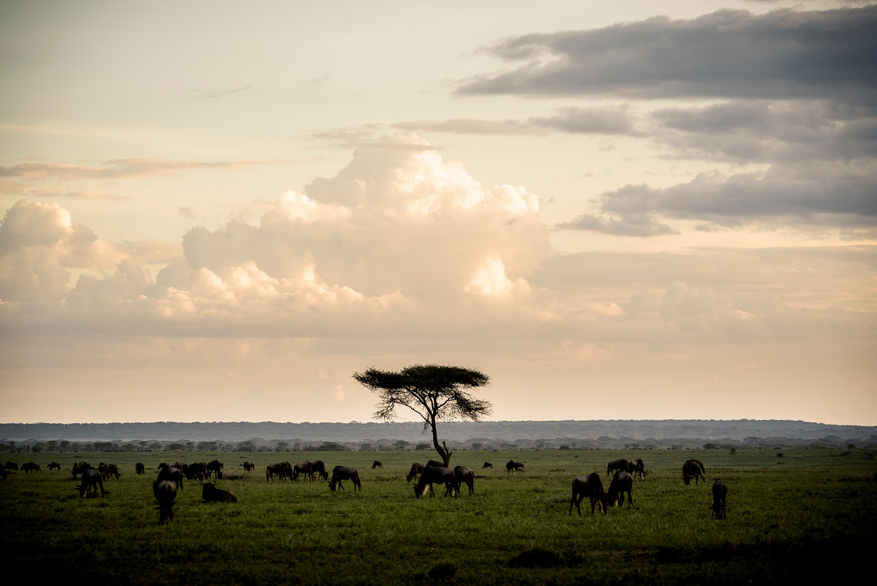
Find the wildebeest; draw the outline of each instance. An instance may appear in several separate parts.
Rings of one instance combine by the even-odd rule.
[[[458,466],[454,468],[454,484],[455,496],[459,496],[462,483],[465,483],[469,489],[469,495],[474,495],[474,474],[472,470],[467,467]]]
[[[315,461],[311,462],[311,470],[312,474],[317,476],[321,480],[328,480],[328,474],[326,470],[324,462],[320,460]]]
[[[183,482],[184,477],[180,468],[172,467],[165,463],[159,465],[160,471],[156,480],[166,480],[174,482],[174,483],[179,490],[184,489]]]
[[[444,467],[427,466],[423,470],[417,483],[414,487],[414,491],[417,498],[421,498],[428,490],[434,498],[433,483],[445,483],[446,491],[445,497],[455,493],[454,485],[455,481],[454,473],[451,469]]]
[[[615,470],[623,470],[626,472],[631,472],[629,462],[625,459],[619,459],[610,462],[607,466],[607,476],[611,476]]]
[[[309,461],[303,461],[296,464],[293,468],[293,478],[297,481],[299,474],[305,474],[310,481],[314,481],[315,477],[313,471],[312,463]]]
[[[215,474],[217,478],[222,479],[222,471],[224,467],[223,463],[217,460],[213,460],[207,464],[206,468],[207,472],[207,477],[210,478],[211,474]]]
[[[88,463],[83,461],[73,465],[72,471],[74,481],[77,475],[82,475],[85,471],[94,468]]]
[[[412,480],[416,480],[418,475],[419,475],[423,472],[424,466],[421,464],[416,462],[412,464],[410,469],[406,477],[406,481],[411,482]]]
[[[643,460],[639,458],[629,463],[630,469],[629,471],[636,479],[637,473],[642,480],[645,476],[644,469],[644,465]]]
[[[361,485],[357,470],[354,468],[339,466],[333,468],[332,478],[329,484],[329,489],[336,492],[336,486],[343,490],[342,480],[352,480],[355,491],[358,487],[361,492]]]
[[[135,464],[135,471],[137,475],[141,475],[145,474],[145,467],[143,463],[139,462]]]
[[[488,462],[484,462],[482,469],[491,468],[493,467],[492,463]]]
[[[572,485],[572,497],[570,503],[569,516],[574,503],[580,517],[581,516],[580,505],[581,501],[587,496],[590,500],[593,515],[595,507],[598,504],[603,515],[606,515],[604,490],[598,473],[592,473],[587,476],[582,476],[573,480]]]
[[[272,480],[275,474],[279,476],[279,480],[283,480],[285,476],[288,480],[292,480],[292,470],[289,462],[283,462],[272,465],[268,465],[266,468],[266,481]]]
[[[81,483],[75,487],[79,490],[81,497],[86,498],[93,493],[95,497],[97,494],[98,486],[100,487],[101,497],[103,499],[105,492],[102,483],[101,474],[96,470],[90,468],[82,472]]]
[[[714,483],[712,489],[713,499],[712,510],[712,514],[716,519],[720,520],[725,518],[726,507],[727,485],[723,480],[717,479]]]
[[[173,518],[173,512],[172,508],[175,500],[177,489],[173,482],[166,480],[162,480],[156,479],[153,484],[153,492],[159,507],[160,515],[159,520],[159,524],[168,524]]]
[[[245,471],[249,472],[255,469],[254,465],[247,461],[245,461],[242,465]]]
[[[188,465],[185,474],[187,479],[203,481],[207,476],[207,463],[203,462],[197,462]]]
[[[56,462],[53,462],[48,465],[47,469],[50,470],[59,470],[61,469],[60,464]]]
[[[205,502],[225,502],[232,503],[237,502],[237,499],[233,492],[226,490],[216,488],[215,482],[213,483],[202,483],[202,497]]]
[[[628,507],[631,508],[632,502],[632,492],[633,478],[629,473],[623,470],[617,470],[611,482],[606,499],[614,506],[623,506],[625,498],[624,493],[628,493]]]
[[[28,473],[31,471],[37,472],[41,472],[41,467],[36,463],[31,461],[26,463],[21,466],[21,471]]]
[[[690,479],[694,477],[697,486],[698,482],[698,478],[705,481],[703,474],[705,470],[703,463],[698,460],[692,459],[685,462],[682,469],[683,476],[683,480],[686,485],[690,485]]]
[[[512,460],[506,463],[507,474],[509,474],[513,471],[517,471],[524,468],[524,463],[516,462]]]
[[[382,468],[383,470],[383,466],[381,462],[376,460],[373,462],[372,469],[378,468]]]
[[[114,476],[118,481],[121,475],[116,464],[105,464],[101,462],[99,465],[98,469],[103,479],[108,480],[110,476]]]
[[[18,467],[17,463],[11,461],[7,461],[4,466],[5,469],[18,471],[19,469],[19,465]]]

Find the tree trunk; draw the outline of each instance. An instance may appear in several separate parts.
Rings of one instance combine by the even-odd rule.
[[[434,416],[430,418],[430,424],[432,432],[433,445],[436,451],[441,458],[444,466],[450,468],[450,460],[452,453],[447,447],[445,442],[439,444],[435,419]]]

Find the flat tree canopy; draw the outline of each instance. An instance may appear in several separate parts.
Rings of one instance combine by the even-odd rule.
[[[452,454],[445,442],[439,444],[436,425],[438,421],[451,421],[457,419],[477,421],[492,412],[490,403],[473,397],[467,390],[489,385],[489,377],[479,371],[457,367],[434,365],[414,365],[399,371],[381,371],[373,368],[353,375],[358,382],[379,395],[380,399],[373,417],[378,420],[391,421],[398,417],[395,411],[396,406],[404,406],[418,414],[424,421],[424,430],[431,429],[433,445],[447,468]]]

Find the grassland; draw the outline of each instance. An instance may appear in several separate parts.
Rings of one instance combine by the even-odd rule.
[[[558,584],[789,583],[820,575],[835,575],[843,561],[870,554],[877,540],[877,463],[865,451],[800,450],[778,454],[769,450],[643,451],[573,451],[457,452],[451,463],[476,469],[475,496],[425,498],[418,501],[404,476],[413,460],[424,462],[435,455],[425,452],[11,454],[4,458],[21,464],[32,459],[43,467],[43,473],[14,473],[0,483],[0,556],[6,576],[17,576],[16,569],[73,583],[152,584],[436,584]],[[175,518],[169,526],[160,526],[150,487],[159,461],[208,461],[217,457],[225,463],[225,478],[217,486],[236,492],[237,504],[203,504],[198,483],[187,483],[176,499]],[[649,475],[633,484],[634,508],[611,508],[606,516],[568,514],[572,478],[597,470],[607,487],[606,462],[619,457],[644,459]],[[265,482],[265,465],[283,460],[296,461],[321,458],[328,464],[358,467],[364,490],[331,493],[325,482]],[[124,476],[104,483],[109,492],[104,499],[81,499],[70,474],[72,463],[79,461],[118,463]],[[711,483],[722,477],[729,487],[727,520],[710,519]],[[707,467],[707,484],[684,486],[680,466],[687,458],[700,458]],[[502,465],[511,458],[526,463],[526,471],[508,475]],[[257,472],[245,473],[238,465],[246,460],[257,463]],[[133,474],[137,460],[147,465],[147,476]],[[51,460],[62,464],[62,471],[46,471]],[[374,458],[383,461],[384,469],[370,469]],[[495,468],[481,471],[483,461],[492,461]]]

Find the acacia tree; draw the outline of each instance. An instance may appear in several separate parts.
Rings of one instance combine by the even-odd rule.
[[[442,459],[445,466],[449,467],[452,452],[447,448],[446,442],[438,443],[437,422],[458,419],[477,421],[492,413],[490,402],[473,398],[467,390],[489,385],[489,377],[479,371],[457,367],[434,365],[414,365],[399,371],[382,371],[372,368],[353,375],[358,382],[379,395],[380,401],[372,418],[384,421],[390,421],[399,418],[394,409],[398,406],[403,406],[417,413],[424,421],[424,431],[431,430],[434,448]]]

